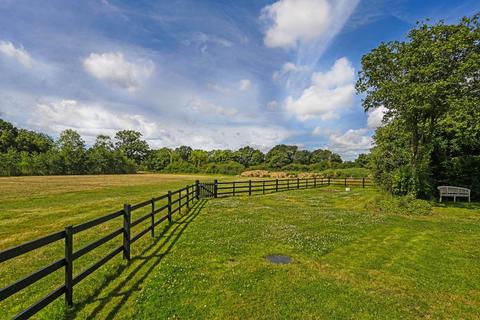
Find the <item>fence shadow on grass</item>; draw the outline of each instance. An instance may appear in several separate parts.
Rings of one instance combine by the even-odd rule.
[[[109,319],[113,319],[120,309],[133,293],[140,290],[141,286],[152,271],[163,259],[171,250],[189,225],[201,212],[208,200],[202,198],[186,213],[182,215],[169,226],[165,227],[161,234],[155,238],[152,242],[139,253],[132,257],[128,265],[124,264],[118,266],[113,273],[108,276],[97,288],[92,298],[88,299],[82,303],[77,304],[75,308],[67,311],[64,318],[70,319],[74,318],[91,303],[100,302],[85,318],[92,319],[100,318]],[[100,313],[108,308],[108,304],[115,298],[121,298],[111,309],[106,316],[100,316]],[[110,290],[106,288],[118,277],[119,282]],[[109,290],[108,296],[101,298],[97,297],[105,290]],[[125,288],[129,288],[127,291],[121,291]]]

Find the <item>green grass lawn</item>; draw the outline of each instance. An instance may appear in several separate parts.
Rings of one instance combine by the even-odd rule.
[[[187,214],[177,216],[173,224],[153,240],[148,236],[133,245],[131,262],[127,263],[119,256],[74,288],[75,307],[67,311],[62,298],[37,315],[43,319],[77,318],[82,319],[156,319],[175,318],[213,319],[275,318],[366,319],[480,319],[480,204],[444,204],[434,207],[432,214],[427,216],[405,215],[400,212],[386,214],[372,210],[370,203],[380,194],[374,189],[354,188],[352,192],[345,192],[338,188],[323,187],[316,189],[284,192],[262,196],[240,197],[201,201]],[[170,176],[171,182],[154,175],[151,183],[130,182],[130,188],[98,182],[98,188],[92,191],[88,186],[59,194],[63,201],[56,203],[47,186],[31,191],[32,197],[18,198],[13,194],[0,204],[2,244],[15,242],[26,237],[18,235],[28,229],[28,216],[38,212],[46,218],[35,220],[34,227],[44,231],[90,217],[129,198],[140,200],[151,197],[150,191],[160,192],[165,187],[182,186],[195,179],[190,176],[178,177]],[[1,303],[2,317],[7,318],[63,279],[62,272]],[[61,248],[52,248],[34,257],[27,257],[23,262],[32,267],[62,254]],[[26,272],[26,267],[0,266],[1,283]],[[292,264],[276,265],[268,262],[265,257],[271,254],[282,254],[292,257]],[[85,265],[99,257],[86,257]],[[108,245],[97,254],[108,252]],[[29,204],[26,200],[33,197],[35,203]]]

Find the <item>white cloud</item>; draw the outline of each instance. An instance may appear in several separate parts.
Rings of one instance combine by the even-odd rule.
[[[368,113],[367,124],[368,128],[373,129],[375,129],[381,126],[382,124],[383,117],[385,113],[388,110],[384,107],[382,106],[373,110]]]
[[[239,81],[238,85],[238,89],[240,92],[249,90],[250,89],[252,85],[251,81],[247,79],[242,79],[244,80]]]
[[[295,99],[290,95],[286,100],[285,107],[286,111],[293,113],[299,119],[303,121],[314,117],[318,117],[323,120],[333,119],[339,117],[339,111],[352,105],[355,92],[354,83],[354,69],[346,58],[342,58],[337,60],[331,69],[327,72],[317,72],[312,75],[311,86],[305,89],[299,98]]]
[[[92,143],[98,134],[106,134],[112,136],[119,130],[130,129],[139,131],[151,146],[155,148],[166,146],[171,147],[176,147],[180,145],[188,145],[194,148],[199,148],[207,150],[224,148],[236,149],[246,145],[254,146],[266,150],[281,142],[293,134],[287,130],[276,126],[254,125],[236,125],[220,124],[213,126],[199,123],[194,126],[182,119],[172,119],[162,118],[161,122],[141,115],[112,111],[107,107],[100,104],[80,102],[75,100],[61,100],[52,102],[37,104],[34,108],[29,120],[30,124],[44,132],[52,134],[57,134],[66,129],[73,129],[79,132],[88,143]]]
[[[26,67],[31,67],[32,63],[32,59],[30,55],[22,46],[17,48],[11,42],[7,41],[0,41],[0,53],[1,53],[7,57],[15,60]]]
[[[30,120],[31,123],[40,128],[51,132],[58,133],[66,129],[75,129],[81,134],[87,136],[94,136],[100,134],[114,134],[117,130],[132,129],[136,129],[147,135],[154,132],[156,125],[146,120],[143,116],[112,112],[97,104],[93,104],[81,103],[75,100],[62,100],[55,102],[37,104],[34,110],[36,116]]]
[[[206,86],[210,89],[224,95],[231,95],[236,94],[247,91],[252,87],[252,82],[248,79],[242,79],[232,86],[230,87],[226,87],[218,84],[210,83]]]
[[[204,45],[205,44],[209,43],[224,46],[222,47],[228,48],[232,47],[234,44],[230,41],[223,38],[212,35],[207,34],[200,32],[199,32],[194,34],[194,35],[183,41],[184,44],[188,46],[192,44]]]
[[[149,60],[141,60],[134,63],[126,60],[121,52],[115,53],[91,53],[88,57],[83,60],[83,66],[88,73],[94,77],[113,85],[132,91],[137,89],[145,79],[150,77],[153,73],[155,68],[153,62]]]
[[[359,2],[359,0],[279,0],[271,5],[264,7],[261,13],[261,19],[267,22],[268,27],[265,34],[264,40],[265,46],[272,47],[294,48],[304,44],[320,41],[321,47],[315,49],[319,55],[326,45],[339,32],[354,10]]]
[[[316,126],[312,132],[312,135],[315,136],[327,136],[333,133],[331,129],[326,127]]]
[[[369,129],[367,128],[363,128],[359,129],[348,129],[345,133],[341,134],[330,134],[329,137],[330,143],[328,148],[333,151],[340,154],[344,159],[349,160],[356,158],[358,154],[368,152],[372,147],[372,138],[368,135]]]
[[[287,62],[285,63],[284,63],[281,69],[274,72],[272,77],[274,81],[278,80],[282,77],[290,73],[298,73],[306,71],[308,68],[307,66],[297,65],[291,62]]]
[[[308,42],[327,32],[331,22],[331,4],[326,0],[281,0],[262,9],[262,18],[270,22],[270,26],[266,32],[264,40],[265,45],[269,47],[294,47],[300,42]]]
[[[276,110],[278,106],[278,102],[275,100],[271,100],[273,101],[268,102],[266,108],[267,106],[267,110],[271,111],[275,111]]]
[[[217,114],[228,117],[233,117],[237,115],[238,111],[233,108],[225,107],[209,102],[197,99],[192,99],[187,103],[186,107],[194,111],[205,114],[209,115],[213,115]]]

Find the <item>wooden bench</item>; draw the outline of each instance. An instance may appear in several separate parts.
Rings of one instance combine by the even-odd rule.
[[[437,189],[439,190],[440,196],[440,202],[442,202],[442,197],[453,197],[455,203],[457,197],[463,197],[468,198],[469,203],[470,201],[470,196],[471,190],[466,188],[459,187],[453,186],[438,186]]]

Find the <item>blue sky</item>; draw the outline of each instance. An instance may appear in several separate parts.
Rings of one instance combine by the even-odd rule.
[[[247,145],[266,150],[279,143],[297,144],[302,149],[330,148],[350,160],[371,147],[371,136],[383,117],[381,109],[365,114],[361,106],[361,97],[355,94],[354,85],[362,56],[383,41],[402,39],[416,21],[427,18],[455,23],[462,17],[480,11],[480,2],[463,0],[411,1],[401,0],[280,0],[196,1],[192,0],[148,1],[91,0],[79,1],[20,1],[0,0],[0,117],[23,127],[49,133],[54,137],[67,128],[76,129],[88,143],[92,143],[98,134],[112,134],[121,129],[139,130],[152,147],[188,145],[209,150],[219,148],[235,149]]]

